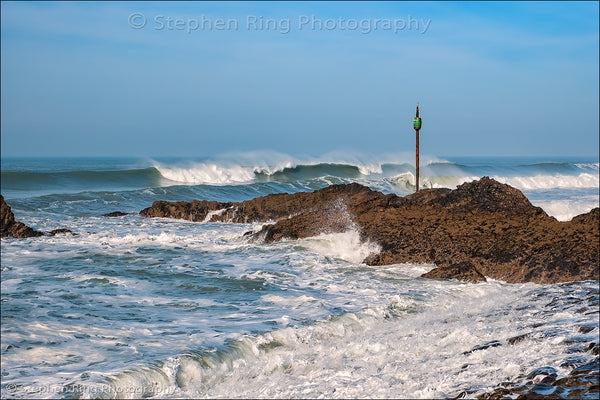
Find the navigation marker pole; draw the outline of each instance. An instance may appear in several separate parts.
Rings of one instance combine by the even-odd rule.
[[[419,116],[419,106],[417,102],[416,115],[413,121],[413,126],[415,130],[416,134],[416,153],[415,151],[416,158],[415,162],[416,174],[415,179],[416,177],[416,191],[420,190],[419,189],[419,131],[421,127],[422,123],[421,119]]]

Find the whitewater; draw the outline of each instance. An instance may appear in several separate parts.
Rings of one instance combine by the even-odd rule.
[[[363,258],[379,250],[378,243],[361,242],[357,230],[271,244],[249,242],[243,234],[260,229],[261,224],[198,223],[161,218],[145,219],[136,214],[156,200],[192,200],[241,201],[273,193],[312,191],[332,184],[358,182],[379,191],[403,196],[414,192],[414,166],[411,154],[362,155],[339,152],[312,157],[257,151],[193,159],[167,158],[1,159],[1,191],[17,219],[38,230],[69,229],[75,234],[25,239],[1,239],[1,397],[12,398],[438,398],[487,393],[504,381],[526,383],[531,372],[542,367],[554,368],[559,376],[567,376],[574,366],[595,360],[587,350],[589,343],[598,343],[599,284],[592,281],[550,285],[512,284],[492,280],[477,284],[419,278],[435,265],[406,263],[373,268],[362,263]],[[594,158],[447,158],[425,157],[421,161],[421,187],[454,187],[486,175],[520,189],[535,204],[562,222],[599,206],[599,163]],[[102,216],[115,210],[129,214],[116,218]]]

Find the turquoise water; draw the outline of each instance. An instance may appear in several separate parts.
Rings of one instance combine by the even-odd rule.
[[[568,285],[509,285],[495,280],[480,285],[420,279],[433,265],[402,264],[371,268],[360,261],[379,248],[376,243],[361,243],[355,231],[297,241],[268,244],[246,242],[243,233],[260,229],[260,224],[193,223],[168,219],[145,219],[136,214],[156,200],[193,200],[239,201],[271,193],[313,190],[335,183],[359,182],[380,191],[405,195],[415,190],[412,161],[386,155],[383,159],[345,155],[301,159],[277,153],[231,155],[211,159],[2,159],[1,191],[18,219],[40,231],[68,227],[75,235],[1,240],[2,272],[2,397],[32,398],[149,397],[367,397],[424,398],[451,396],[467,389],[476,394],[507,380],[517,381],[535,367],[552,366],[565,376],[570,370],[564,361],[576,356],[585,361],[593,356],[563,343],[596,341],[598,334],[598,282],[584,282]],[[422,160],[421,185],[428,187],[451,187],[487,175],[521,189],[534,204],[562,221],[598,206],[598,161],[591,159],[461,159]],[[530,332],[528,339],[509,346],[507,338]],[[101,216],[113,210],[131,213],[118,219]],[[496,340],[502,345],[481,346]],[[593,327],[583,334],[579,326]]]

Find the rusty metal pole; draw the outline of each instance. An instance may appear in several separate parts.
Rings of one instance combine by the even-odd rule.
[[[416,191],[420,190],[419,189],[419,130],[416,130],[416,153],[415,151],[416,159]]]
[[[419,189],[419,133],[422,123],[421,119],[419,116],[419,107],[417,103],[416,111],[416,115],[414,119],[413,126],[415,130],[416,136],[415,167],[416,171],[415,175],[416,183],[416,191],[420,190]]]

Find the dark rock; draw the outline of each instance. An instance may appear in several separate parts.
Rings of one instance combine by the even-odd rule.
[[[73,232],[71,230],[63,228],[59,228],[61,229],[55,229],[49,232],[50,237],[51,236],[54,236],[58,234],[71,234],[72,236]]]
[[[10,206],[5,202],[4,197],[0,194],[0,237],[5,237],[24,238],[42,236],[43,233],[35,230],[16,220]]]
[[[532,379],[539,375],[552,375],[556,376],[557,374],[557,370],[552,367],[544,366],[546,367],[541,367],[537,368],[530,372],[527,376],[528,379]]]
[[[498,340],[494,340],[483,344],[474,346],[471,350],[464,352],[463,351],[463,355],[468,355],[476,351],[483,350],[493,347],[497,347],[502,345],[501,342],[497,341]]]
[[[528,215],[536,215],[545,214],[541,208],[533,206],[523,194],[517,189],[505,184],[502,184],[488,177],[484,177],[479,180],[462,184],[455,190],[450,191],[434,200],[434,203],[450,208],[491,213],[498,212],[508,215],[516,215],[520,217]]]
[[[514,382],[502,383],[491,392],[484,393],[476,396],[479,399],[495,399],[506,398],[529,399],[571,399],[598,398],[600,371],[598,357],[594,361],[581,365],[576,368],[566,377],[557,378],[557,371],[551,367],[541,367],[534,370],[526,376],[529,379],[535,379],[527,381],[524,385],[518,382]],[[543,376],[542,380],[539,376]]]
[[[544,382],[540,382],[542,383],[535,384],[526,398],[530,399],[534,399],[539,398],[546,399],[553,394],[558,389],[550,383]],[[557,396],[552,396],[555,397]]]
[[[515,344],[520,342],[530,337],[531,337],[531,333],[526,333],[524,334],[518,335],[507,339],[507,343],[511,345],[515,345]]]
[[[113,212],[107,213],[102,215],[102,216],[107,217],[121,217],[129,214],[124,212],[119,211],[115,211]]]
[[[422,275],[422,277],[433,279],[455,279],[474,283],[479,282],[485,282],[486,280],[485,276],[480,273],[471,262],[467,261],[458,263],[436,268]]]
[[[152,206],[141,211],[140,214],[145,217],[158,217],[182,219],[196,222],[200,222],[204,221],[210,211],[216,211],[226,207],[224,203],[220,203],[213,201],[202,201],[194,200],[190,202],[181,201],[177,202],[155,201]]]
[[[593,325],[582,325],[578,327],[579,332],[584,333],[588,333],[595,329],[595,326]]]
[[[578,375],[587,374],[591,371],[595,371],[599,373],[600,369],[600,358],[596,357],[594,361],[581,365],[574,369],[571,373],[571,375]]]
[[[583,355],[574,355],[576,356],[571,356],[566,358],[560,365],[561,367],[565,368],[569,367],[574,368],[584,363],[587,359],[587,357]]]
[[[37,237],[45,235],[45,233],[40,231],[35,230],[18,221],[15,221],[14,215],[10,207],[5,201],[2,195],[0,195],[1,216],[0,235],[2,237],[24,238],[33,237]],[[73,232],[68,229],[61,228],[53,230],[47,233],[50,236],[54,236],[58,234],[73,234]]]
[[[435,278],[453,278],[479,282],[488,277],[514,283],[519,282],[553,283],[581,280],[599,280],[600,249],[600,210],[597,208],[568,222],[559,222],[538,207],[534,207],[519,190],[485,177],[479,180],[461,185],[456,189],[425,189],[408,196],[385,195],[358,184],[334,185],[311,193],[273,194],[238,203],[223,203],[212,201],[173,202],[159,201],[139,213],[145,217],[179,218],[192,221],[248,223],[255,222],[272,222],[258,231],[247,236],[256,240],[272,241],[303,238],[329,232],[341,232],[351,229],[359,230],[362,239],[379,243],[381,251],[368,257],[363,261],[370,265],[383,265],[399,263],[434,263],[437,267],[425,276]]]

